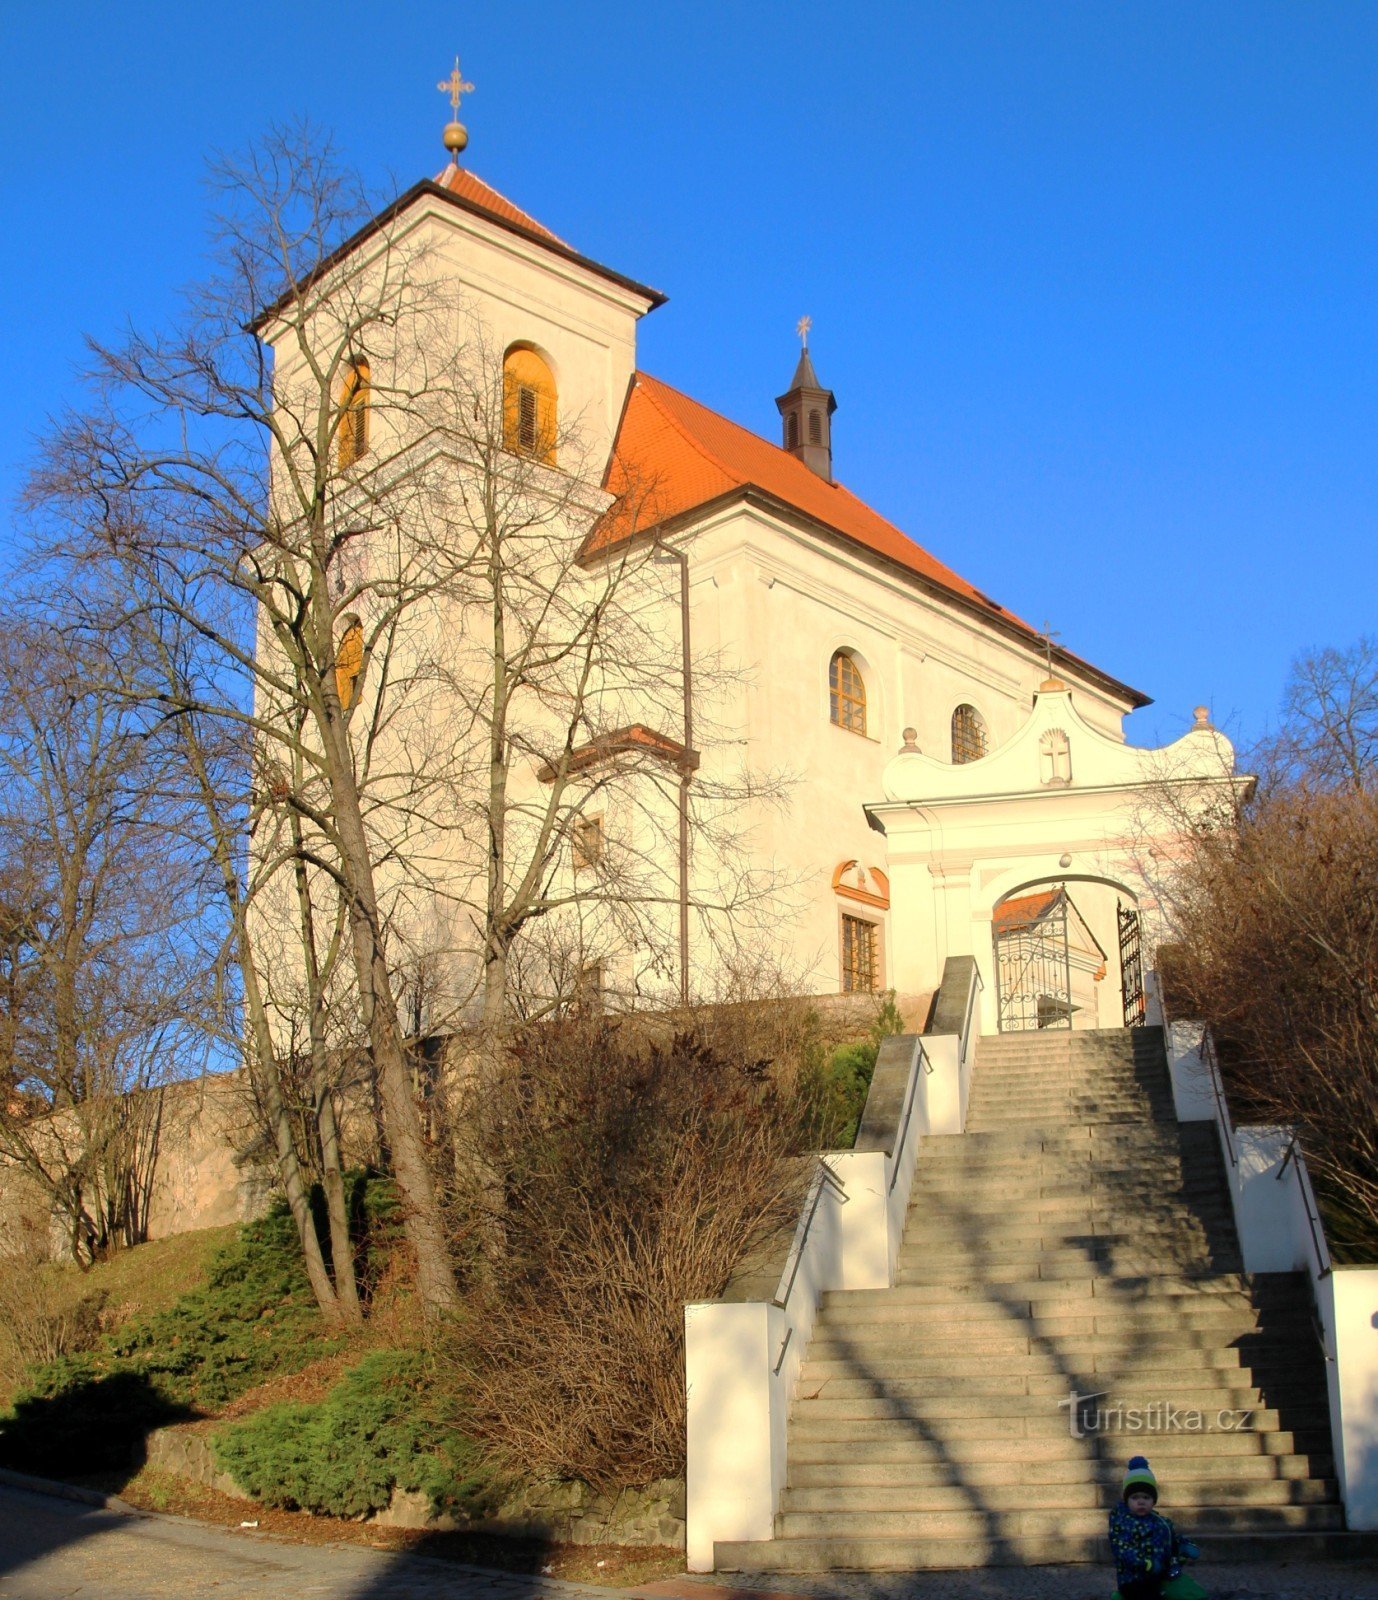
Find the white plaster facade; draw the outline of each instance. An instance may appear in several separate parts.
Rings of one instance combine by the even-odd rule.
[[[738,832],[757,863],[783,885],[768,924],[779,962],[819,993],[843,989],[842,918],[856,917],[877,927],[878,985],[914,995],[935,989],[947,955],[973,953],[983,969],[987,1027],[995,1026],[990,921],[1000,900],[1031,884],[1072,880],[1078,907],[1104,950],[1114,950],[1114,900],[1148,901],[1132,856],[1141,839],[1145,801],[1165,776],[1210,786],[1229,774],[1233,754],[1220,734],[1200,727],[1163,753],[1140,752],[1124,744],[1122,720],[1144,697],[1064,651],[1053,652],[1064,687],[1039,690],[1048,668],[1039,637],[994,603],[926,579],[800,508],[754,494],[746,481],[740,494],[708,496],[667,521],[657,536],[688,556],[691,650],[696,682],[712,660],[726,689],[696,710],[700,782],[729,784],[744,771],[781,780],[774,799],[743,806]],[[406,239],[498,351],[518,342],[540,351],[554,375],[563,419],[578,419],[587,462],[602,464],[614,449],[636,369],[636,324],[661,297],[478,205],[459,204],[435,184],[419,186],[394,214],[389,248]],[[830,715],[829,664],[836,651],[847,652],[866,686],[865,731],[836,726]],[[985,758],[953,765],[951,719],[957,705],[974,706],[988,731]],[[655,985],[635,950],[609,949],[605,957],[627,994],[651,994]],[[698,920],[690,957],[698,989],[723,946],[710,914]],[[664,638],[679,643],[678,595],[669,582],[647,590]],[[711,905],[718,867],[701,846],[691,856],[691,897]],[[1117,974],[1109,976],[1081,1022],[1118,1022]],[[301,357],[268,321],[282,383],[291,385]],[[367,262],[378,234],[366,232],[342,258],[345,275]],[[663,707],[645,719],[672,738],[681,730]],[[859,868],[869,894],[848,893]]]

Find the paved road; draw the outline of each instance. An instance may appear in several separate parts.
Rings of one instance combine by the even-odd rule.
[[[0,1600],[260,1600],[484,1600],[611,1600],[608,1589],[469,1568],[409,1555],[399,1556],[355,1546],[295,1545],[246,1531],[239,1534],[180,1518],[108,1509],[0,1486]]]
[[[119,1511],[0,1485],[0,1600],[502,1600],[611,1600],[617,1591],[560,1581],[525,1577],[353,1546],[295,1545],[249,1531],[236,1533],[174,1517]],[[1103,1574],[1081,1567],[871,1576],[838,1574],[824,1578],[786,1577],[755,1582],[794,1596],[828,1596],[843,1600],[1105,1600],[1110,1588]],[[1327,1564],[1215,1568],[1200,1575],[1220,1600],[1378,1600],[1378,1566]],[[729,1590],[723,1580],[685,1578],[648,1586],[645,1592],[659,1600],[745,1600],[754,1580],[741,1576]]]

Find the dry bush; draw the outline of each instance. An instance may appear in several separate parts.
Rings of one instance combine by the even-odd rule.
[[[31,1230],[23,1229],[0,1258],[0,1381],[7,1389],[16,1386],[26,1368],[92,1349],[103,1329],[104,1292],[87,1293],[80,1278],[48,1261],[42,1240]]]
[[[581,1478],[600,1487],[641,1484],[682,1473],[684,1458],[683,1316],[685,1303],[717,1297],[746,1253],[794,1221],[809,1167],[797,1158],[803,1118],[792,1089],[778,1086],[762,1058],[712,1051],[693,1035],[640,1043],[606,1023],[577,1021],[529,1033],[469,1108],[463,1166],[471,1175],[463,1198],[471,1216],[483,1216],[488,1248],[471,1289],[464,1331],[466,1426],[500,1469],[528,1478]]]
[[[1219,1033],[1233,1085],[1250,1119],[1293,1125],[1340,1236],[1363,1240],[1370,1258],[1378,1241],[1378,794],[1359,788],[1326,789],[1295,783],[1274,790],[1254,806],[1237,828],[1204,835],[1178,883],[1177,936],[1169,977],[1179,1012],[1202,1018]]]

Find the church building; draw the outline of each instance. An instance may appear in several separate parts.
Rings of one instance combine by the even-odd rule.
[[[770,926],[780,964],[814,993],[932,995],[949,956],[972,955],[982,976],[984,1029],[1117,1026],[1142,1016],[1140,939],[1152,936],[1150,810],[1163,786],[1231,783],[1232,751],[1204,714],[1177,744],[1152,753],[1126,745],[1122,720],[1148,697],[1040,633],[910,538],[840,480],[833,434],[840,403],[816,369],[805,318],[795,370],[775,402],[775,437],[754,432],[638,366],[637,326],[666,296],[582,254],[458,162],[468,137],[457,120],[445,132],[453,158],[434,178],[417,183],[338,252],[346,258],[386,224],[423,236],[500,351],[511,449],[552,462],[558,424],[575,417],[612,507],[589,542],[589,560],[613,559],[624,536],[653,541],[679,564],[682,587],[682,726],[636,718],[620,735],[661,744],[684,792],[745,770],[786,775],[778,803],[741,802],[748,849],[788,890]],[[613,997],[639,994],[634,951],[599,952],[595,981]],[[712,961],[713,945],[682,919],[679,988]],[[692,695],[709,661],[733,687],[714,708],[710,738]],[[340,404],[352,421],[344,443],[367,449],[367,371]],[[600,849],[601,816],[580,819],[571,842],[576,872]],[[705,865],[681,829],[681,899],[698,898]],[[619,527],[617,509],[635,488],[641,496],[634,536]]]

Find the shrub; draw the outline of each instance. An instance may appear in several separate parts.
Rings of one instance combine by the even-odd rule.
[[[305,1273],[295,1227],[285,1204],[280,1202],[263,1218],[244,1226],[238,1238],[213,1257],[205,1284],[182,1297],[173,1307],[129,1323],[106,1340],[105,1355],[110,1365],[140,1371],[171,1399],[203,1409],[217,1408],[274,1373],[293,1370],[335,1347],[325,1331]]]
[[[777,1085],[765,1061],[722,1057],[688,1034],[665,1044],[634,1042],[606,1024],[584,1021],[533,1030],[472,1096],[460,1152],[468,1219],[483,1240],[483,1268],[473,1288],[459,1361],[467,1425],[500,1470],[541,1479],[581,1478],[600,1487],[641,1484],[684,1470],[683,1311],[685,1303],[718,1297],[745,1254],[795,1221],[810,1165],[797,1159],[806,1117],[796,1089]]]
[[[0,1381],[15,1384],[26,1368],[90,1350],[99,1340],[106,1300],[105,1293],[85,1290],[82,1280],[44,1260],[35,1239],[21,1237],[19,1249],[0,1258]]]
[[[826,1054],[816,1051],[804,1070],[802,1088],[807,1100],[814,1142],[821,1148],[848,1149],[854,1145],[883,1038],[903,1032],[903,1023],[892,990],[885,994],[865,1039],[843,1042]]]
[[[31,1367],[9,1418],[0,1420],[0,1459],[15,1467],[62,1475],[127,1464],[150,1428],[220,1406],[274,1373],[294,1370],[336,1347],[326,1335],[305,1275],[294,1225],[285,1205],[278,1205],[213,1256],[206,1283],[164,1310],[128,1322],[84,1353],[66,1354]]]
[[[394,1486],[427,1493],[433,1506],[475,1513],[489,1501],[488,1480],[480,1473],[474,1446],[442,1418],[433,1374],[419,1352],[376,1351],[367,1356],[318,1404],[277,1404],[216,1432],[212,1444],[217,1461],[244,1489],[268,1504],[345,1517],[361,1516],[388,1506]]]
[[[1179,1011],[1203,1019],[1216,1030],[1231,1097],[1244,1118],[1294,1127],[1341,1249],[1351,1259],[1378,1259],[1378,1143],[1373,1110],[1378,1101],[1378,791],[1317,789],[1292,783],[1263,795],[1232,829],[1201,834],[1175,885],[1177,945],[1172,956],[1172,993]]]

